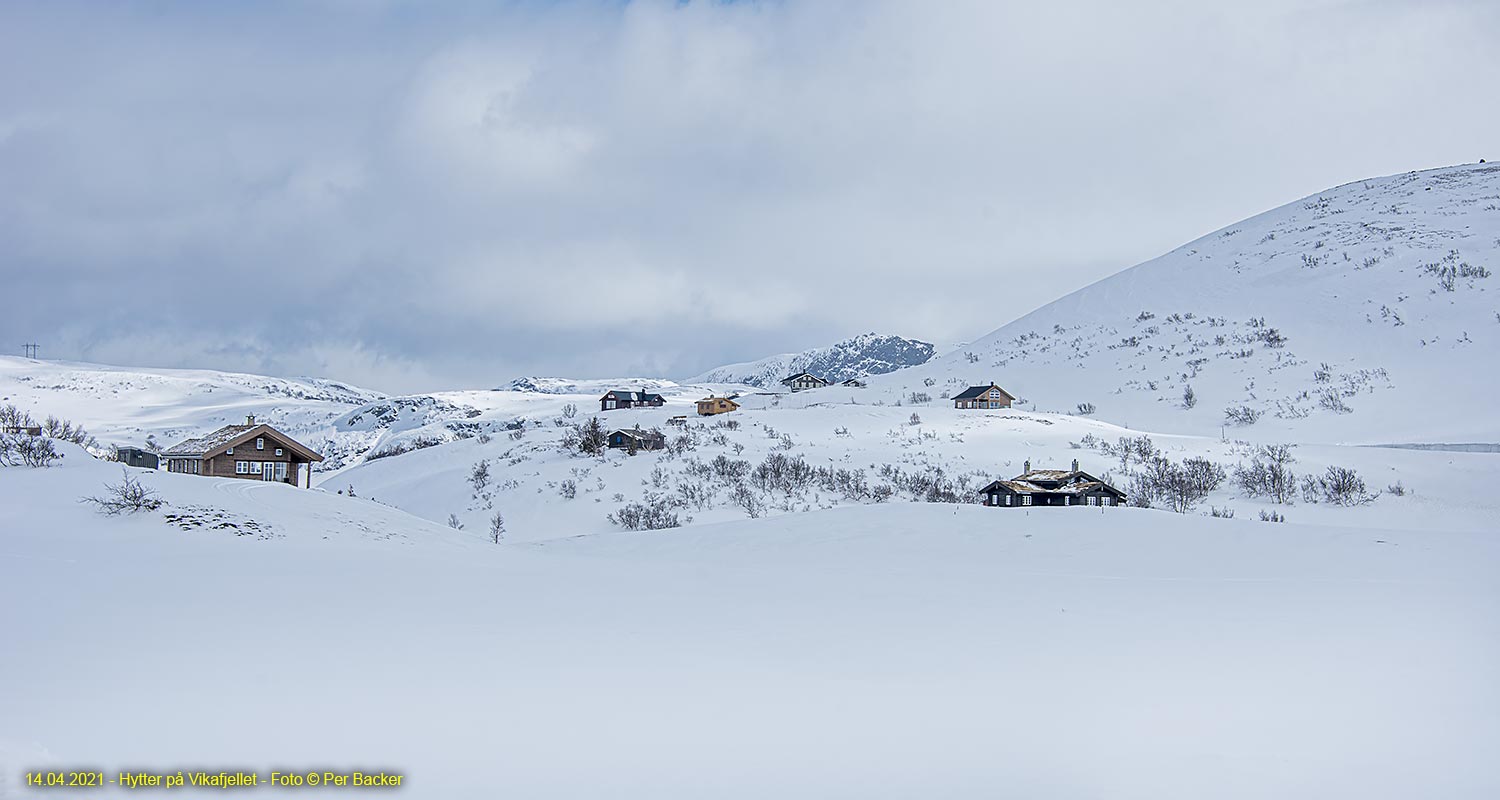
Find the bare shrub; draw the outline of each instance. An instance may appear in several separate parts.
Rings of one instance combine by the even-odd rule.
[[[164,506],[164,502],[155,491],[144,486],[139,479],[131,475],[128,469],[122,469],[122,481],[117,484],[105,484],[106,493],[102,496],[93,496],[82,498],[82,502],[96,506],[101,513],[112,516],[126,513],[153,512]]]
[[[567,500],[575,499],[577,495],[577,484],[575,480],[571,479],[564,479],[559,485],[559,495]]]
[[[677,510],[683,505],[680,499],[648,491],[642,501],[629,504],[606,516],[611,523],[632,531],[647,530],[658,530],[677,527],[681,525]]]
[[[1291,504],[1298,481],[1288,465],[1295,462],[1291,445],[1263,445],[1257,451],[1249,465],[1241,464],[1234,469],[1234,482],[1248,497],[1265,497],[1279,504]]]
[[[473,492],[476,497],[490,484],[490,476],[488,462],[483,460],[477,462],[472,466],[470,475],[468,479],[473,488]]]
[[[1085,416],[1092,415],[1096,412],[1096,405],[1090,402],[1077,403],[1076,410],[1077,415]]]
[[[503,540],[505,533],[505,527],[503,515],[498,511],[490,518],[489,531],[489,536],[492,542],[496,544]]]
[[[1261,416],[1261,412],[1247,405],[1226,407],[1225,414],[1225,420],[1228,424],[1246,426],[1255,424]]]

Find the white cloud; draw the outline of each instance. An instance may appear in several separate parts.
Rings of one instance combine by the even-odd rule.
[[[1239,218],[1348,179],[1476,159],[1500,115],[1480,82],[1500,70],[1500,9],[1464,2],[1181,3],[787,2],[432,6],[400,3],[178,8],[161,15],[142,5],[0,7],[0,265],[6,284],[43,300],[0,319],[0,339],[45,341],[56,356],[329,374],[398,390],[429,381],[486,385],[520,372],[618,373],[642,368],[681,374],[873,329],[940,340],[971,339],[1051,298]],[[214,318],[211,310],[248,287],[271,299],[260,314]],[[147,345],[156,334],[176,342],[171,351]]]

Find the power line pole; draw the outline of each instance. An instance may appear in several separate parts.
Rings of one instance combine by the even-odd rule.
[[[34,359],[38,359],[38,344],[34,343],[27,343],[22,345],[27,358]]]

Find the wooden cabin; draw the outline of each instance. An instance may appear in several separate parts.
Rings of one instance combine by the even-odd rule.
[[[707,416],[731,412],[739,408],[739,404],[728,398],[711,396],[697,401],[697,414]]]
[[[608,434],[607,441],[608,447],[618,449],[625,449],[630,451],[647,450],[659,450],[664,448],[666,443],[666,436],[659,430],[645,430],[637,428],[615,430]]]
[[[1016,398],[994,383],[984,386],[972,386],[952,398],[956,409],[998,409],[1009,408]]]
[[[852,388],[864,388],[868,385],[864,380],[856,377],[847,379],[841,383],[842,386]]]
[[[790,388],[794,392],[830,386],[829,381],[806,372],[800,372],[781,380],[782,384]]]
[[[644,391],[613,390],[600,397],[601,411],[639,407],[659,407],[665,405],[665,399],[661,394],[651,393]]]
[[[1011,508],[1041,506],[1122,506],[1126,504],[1126,495],[1091,474],[1081,471],[1075,458],[1071,470],[1032,470],[1029,461],[1025,463],[1022,474],[1008,480],[997,480],[978,491],[985,497],[984,506]]]
[[[205,436],[184,441],[164,451],[159,458],[166,463],[169,472],[284,483],[310,488],[312,465],[324,459],[320,454],[270,426],[256,423],[251,415],[243,425],[229,425]]]

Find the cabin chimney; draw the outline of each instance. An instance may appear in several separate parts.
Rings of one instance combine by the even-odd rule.
[[[1031,464],[1029,459],[1024,461],[1023,466],[1023,474],[1029,474],[1031,471]]]
[[[246,415],[246,425],[250,426],[254,426],[256,424],[254,415]]]
[[[1079,471],[1079,462],[1075,457],[1072,461],[1071,469],[1074,473]]]

